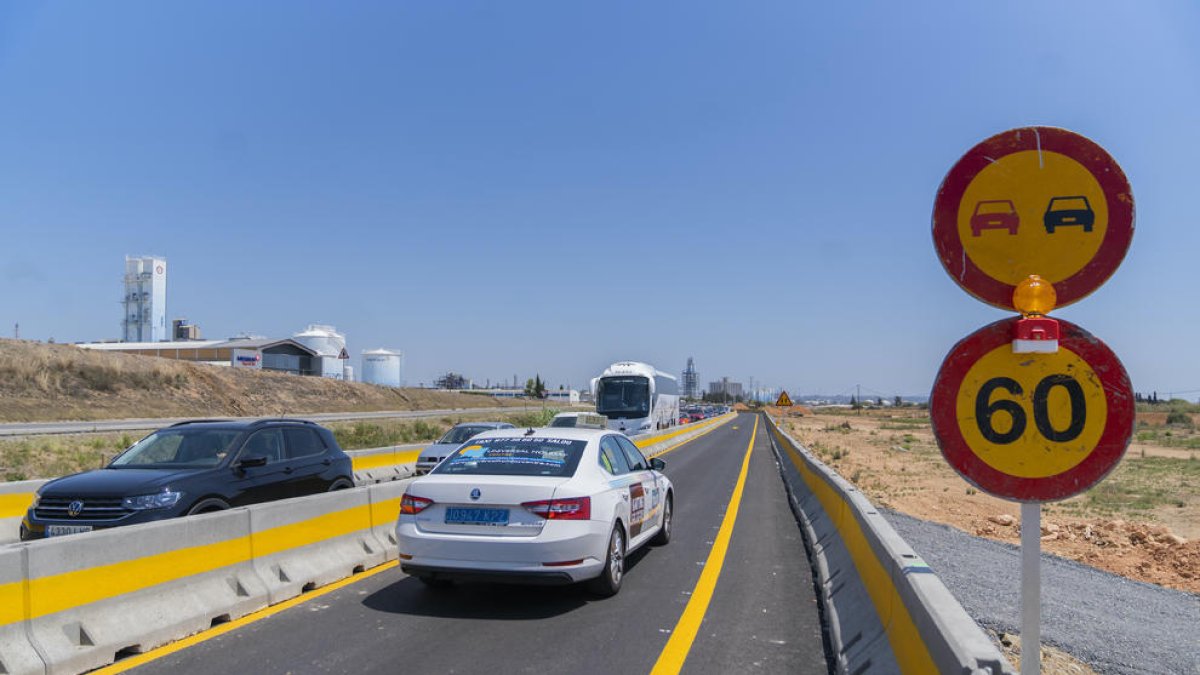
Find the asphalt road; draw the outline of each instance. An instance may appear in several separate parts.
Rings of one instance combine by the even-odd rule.
[[[253,672],[258,673],[499,673],[594,672],[649,673],[658,660],[698,581],[731,498],[754,425],[753,415],[744,415],[664,456],[677,495],[673,541],[665,547],[645,548],[632,555],[623,588],[618,596],[600,601],[576,586],[558,588],[465,584],[446,590],[430,589],[394,568],[139,667],[137,673]],[[750,460],[744,493],[721,574],[683,669],[684,673],[828,673],[812,579],[800,532],[789,509],[767,436],[760,427]]]
[[[0,437],[108,432],[146,430],[153,430],[179,422],[198,418],[194,416],[183,418],[153,418],[29,423],[0,423]],[[490,413],[505,414],[521,411],[519,406],[505,407],[466,408],[410,411],[387,411],[332,413],[285,416],[305,419],[317,422],[389,418],[414,418],[437,417],[456,414]],[[221,418],[220,419],[258,419],[258,417]]]

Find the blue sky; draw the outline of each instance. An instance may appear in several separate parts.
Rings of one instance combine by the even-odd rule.
[[[207,336],[291,334],[311,322],[332,323],[347,334],[352,352],[383,346],[406,352],[406,380],[414,385],[453,369],[481,381],[540,373],[552,384],[582,385],[611,361],[632,357],[677,373],[691,354],[704,382],[725,375],[808,392],[927,393],[944,354],[960,337],[1005,315],[970,298],[953,283],[937,262],[928,227],[934,192],[948,168],[973,144],[1004,129],[1031,124],[1061,125],[1093,138],[1117,157],[1134,186],[1138,229],[1124,265],[1095,295],[1057,313],[1104,339],[1123,359],[1137,389],[1200,393],[1196,275],[1200,236],[1200,6],[1193,2],[825,3],[774,2],[20,3],[0,1],[0,324],[20,322],[22,337],[77,342],[118,336],[123,255],[153,253],[169,258],[169,313],[197,321]]]

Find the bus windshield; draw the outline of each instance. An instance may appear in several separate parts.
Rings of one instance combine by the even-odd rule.
[[[640,376],[630,376],[626,377],[605,377],[600,379],[597,388],[597,413],[612,418],[619,419],[647,417],[650,413],[650,395],[648,378]]]

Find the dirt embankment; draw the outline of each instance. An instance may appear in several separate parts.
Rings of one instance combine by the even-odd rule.
[[[395,410],[419,410],[522,405],[521,401],[503,401],[491,397],[421,389],[400,389],[314,377],[217,367],[158,358],[86,350],[70,345],[55,345],[0,339],[0,422],[15,422],[204,416],[254,416]]]
[[[1190,426],[1169,428],[1153,414],[1139,413],[1137,437],[1116,469],[1103,482],[1080,496],[1043,506],[1041,536],[1043,550],[1133,579],[1200,594],[1200,455],[1188,445],[1197,432]],[[827,464],[856,485],[875,503],[923,519],[946,524],[976,535],[1019,544],[1020,528],[1019,505],[981,493],[958,475],[941,456],[926,413],[915,409],[856,411],[842,409],[787,417],[788,431]]]

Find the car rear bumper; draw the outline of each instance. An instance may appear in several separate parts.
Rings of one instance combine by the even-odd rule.
[[[419,531],[411,516],[399,520],[396,530],[399,551],[403,568],[414,570],[414,574],[433,574],[466,577],[492,576],[503,577],[510,581],[531,580],[536,583],[569,583],[597,577],[603,569],[611,525],[600,520],[548,522],[538,535],[530,537],[430,533]],[[570,566],[556,563],[581,561]],[[570,581],[553,581],[564,577]]]
[[[588,576],[577,577],[570,572],[552,569],[527,571],[517,570],[492,570],[452,567],[438,565],[403,563],[401,567],[402,571],[410,576],[457,581],[538,585],[567,585],[598,576],[599,572],[592,573]]]

